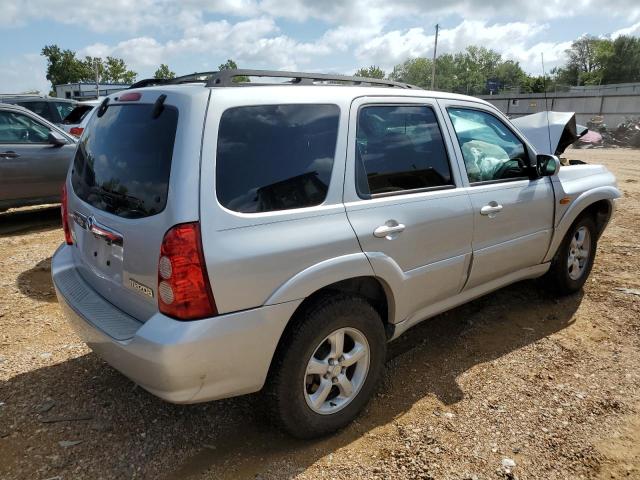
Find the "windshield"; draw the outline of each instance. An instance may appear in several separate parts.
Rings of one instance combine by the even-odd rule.
[[[91,105],[77,105],[63,120],[63,124],[79,124],[84,118],[94,107]]]
[[[165,208],[178,116],[177,108],[166,106],[160,115],[154,118],[153,114],[154,106],[150,104],[114,105],[107,108],[103,116],[93,115],[89,122],[76,152],[72,173],[72,183],[74,191],[80,198],[94,207],[125,218],[139,218],[157,214]]]

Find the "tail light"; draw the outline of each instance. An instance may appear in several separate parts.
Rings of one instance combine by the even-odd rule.
[[[191,320],[218,315],[205,265],[200,232],[200,226],[198,222],[175,225],[165,234],[161,248],[158,266],[158,302],[160,312],[168,316],[181,320]]]
[[[69,132],[72,135],[79,137],[81,136],[84,129],[85,128],[77,127],[72,127]]]
[[[65,237],[65,241],[67,245],[73,245],[73,240],[69,223],[68,207],[68,203],[66,183],[63,183],[62,187],[61,202],[61,209],[62,225],[64,232]]]

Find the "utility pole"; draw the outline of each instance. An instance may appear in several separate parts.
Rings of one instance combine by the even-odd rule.
[[[100,95],[99,94],[99,75],[98,58],[94,58],[95,71],[96,95],[96,99],[98,99]]]
[[[433,55],[432,73],[431,86],[431,90],[435,90],[435,89],[436,81],[435,83],[436,75],[436,64],[437,48],[438,38],[439,28],[439,24],[436,24],[435,29],[436,27],[435,39]]]

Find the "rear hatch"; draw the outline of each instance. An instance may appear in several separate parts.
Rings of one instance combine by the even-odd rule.
[[[175,224],[199,220],[198,189],[201,138],[209,91],[201,86],[172,87],[140,89],[113,96],[92,115],[76,152],[70,175],[68,206],[74,245],[74,260],[82,277],[105,299],[143,322],[157,311],[157,272],[160,247],[165,232]]]

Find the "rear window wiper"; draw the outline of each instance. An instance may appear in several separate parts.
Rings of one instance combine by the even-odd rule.
[[[144,201],[134,196],[119,192],[114,191],[103,187],[96,186],[91,188],[91,190],[99,195],[104,198],[114,199],[127,202],[127,205],[133,205],[138,208],[144,206]]]

